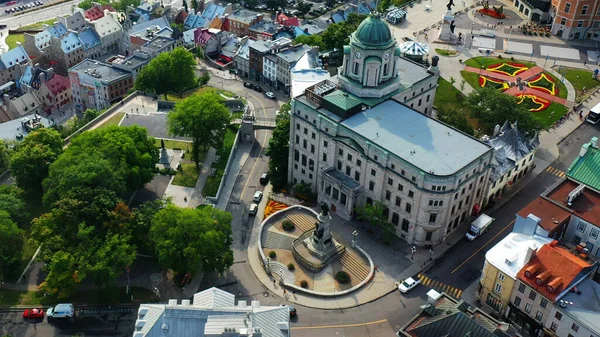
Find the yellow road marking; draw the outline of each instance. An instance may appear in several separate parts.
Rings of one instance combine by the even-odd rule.
[[[340,325],[318,326],[310,326],[292,327],[291,330],[296,330],[315,329],[319,329],[340,328],[345,328],[352,327],[365,326],[383,323],[388,321],[386,320],[388,319],[382,319],[382,320],[370,322],[353,324]]]
[[[239,198],[243,198],[243,194],[244,195],[248,185],[250,181],[250,177],[251,177],[260,159],[260,157],[264,148],[265,148],[265,144],[267,139],[267,133],[265,132],[264,136],[259,153],[253,166],[250,173],[247,178],[246,182]],[[263,104],[257,97],[250,93],[247,94],[259,102],[262,108],[264,116],[267,117],[266,110]]]
[[[551,166],[550,166],[545,170],[549,172],[553,169]]]
[[[461,293],[462,295],[462,290],[459,290],[458,294],[457,294],[456,298],[460,298]]]
[[[463,262],[450,273],[452,274],[454,273],[469,261],[484,248],[501,234],[512,225],[514,224],[515,220],[513,220],[499,232],[476,251],[467,259]]]

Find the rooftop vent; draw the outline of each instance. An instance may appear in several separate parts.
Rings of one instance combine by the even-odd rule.
[[[585,185],[584,184],[580,184],[579,186],[569,193],[567,200],[567,204],[570,206],[572,206],[573,201],[584,191],[585,187]]]

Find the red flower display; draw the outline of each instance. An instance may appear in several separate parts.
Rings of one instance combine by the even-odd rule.
[[[509,76],[515,76],[529,69],[528,67],[523,64],[510,62],[505,62],[503,63],[495,64],[487,67],[486,70],[493,72],[500,73]]]
[[[548,93],[555,96],[558,94],[558,89],[555,83],[552,78],[543,73],[541,73],[528,82],[527,85],[532,88],[538,90]]]
[[[505,19],[506,17],[506,15],[502,13],[499,13],[492,9],[487,8],[489,9],[482,8],[482,9],[477,10],[478,12],[491,17],[498,19]]]

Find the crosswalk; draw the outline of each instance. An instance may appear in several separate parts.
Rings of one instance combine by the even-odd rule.
[[[419,273],[418,277],[421,281],[422,285],[436,290],[439,292],[444,292],[450,296],[454,297],[459,299],[462,293],[462,290],[452,287],[441,282],[430,278],[425,275]]]
[[[552,167],[553,166],[548,166],[548,169],[547,167],[546,172],[550,172],[549,173],[561,178],[565,176],[565,172],[556,168]]]

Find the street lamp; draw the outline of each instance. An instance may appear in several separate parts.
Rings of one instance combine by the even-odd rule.
[[[352,245],[350,245],[354,248],[356,244],[358,233],[355,229],[352,233],[352,243],[351,241]]]
[[[473,35],[474,23],[473,21],[471,29],[471,35]]]
[[[414,253],[416,252],[416,248],[417,247],[413,246],[411,248],[411,262],[414,258]]]

